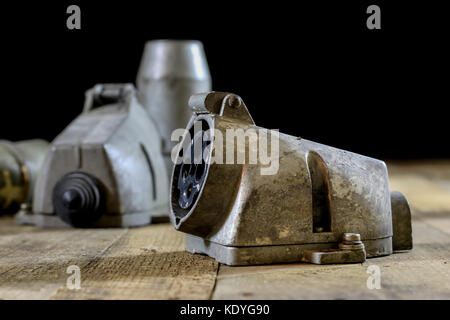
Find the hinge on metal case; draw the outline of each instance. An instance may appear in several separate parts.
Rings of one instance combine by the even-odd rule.
[[[130,96],[135,90],[132,84],[98,84],[91,89],[87,91],[86,96],[86,100],[84,108],[84,112],[109,104],[113,104],[126,102]]]

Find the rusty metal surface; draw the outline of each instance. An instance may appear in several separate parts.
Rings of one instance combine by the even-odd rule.
[[[49,147],[49,142],[38,139],[15,142],[6,141],[4,140],[0,141],[0,213],[15,213],[22,204],[29,204],[32,200],[32,191],[34,187],[38,173],[43,161],[45,154]]]
[[[55,186],[67,173],[80,172],[93,177],[99,183],[104,203],[102,214],[98,221],[92,223],[91,227],[111,227],[134,226],[148,224],[153,216],[167,216],[168,181],[159,141],[159,134],[143,108],[137,100],[134,87],[129,84],[111,84],[109,85],[98,85],[87,92],[87,100],[91,105],[66,128],[53,142],[38,179],[34,195],[33,216],[18,218],[19,222],[29,222],[42,226],[64,226],[68,224],[60,220],[55,211],[53,194]],[[107,91],[105,97],[100,94]]]
[[[171,201],[171,219],[176,229],[203,239],[209,245],[201,245],[189,238],[188,250],[210,254],[207,247],[213,245],[226,251],[230,247],[245,251],[250,247],[266,248],[271,251],[279,249],[279,256],[268,260],[252,258],[251,263],[264,263],[285,262],[290,259],[282,247],[315,244],[338,244],[345,232],[358,233],[365,244],[368,257],[392,254],[392,229],[391,200],[386,166],[383,161],[279,133],[279,171],[273,175],[260,175],[262,164],[221,164],[213,163],[208,166],[206,179],[200,190],[196,201],[188,211],[178,209],[176,187],[179,178],[175,167],[172,176]],[[227,93],[213,92],[208,94],[194,95],[189,101],[194,113],[188,125],[189,129],[198,119],[207,122],[209,127],[222,131],[224,138],[226,129],[255,129],[265,133],[269,130],[255,125],[245,105],[240,97]],[[323,210],[328,211],[328,222],[320,217]],[[211,254],[215,257],[221,255],[216,248]],[[324,225],[313,228],[316,220]],[[245,147],[247,155],[250,147],[247,140]],[[233,264],[233,260],[224,259],[226,264]],[[227,146],[224,139],[222,148],[226,151]]]
[[[316,264],[330,264],[353,263],[363,263],[366,259],[365,250],[359,250],[358,251],[352,250],[345,250],[331,249],[322,251],[318,250],[308,250],[303,253],[302,261],[311,263]]]
[[[360,238],[360,234],[352,233],[344,233],[343,238],[341,243],[339,243],[338,248],[325,250],[310,250],[304,251],[302,257],[302,261],[311,263],[316,264],[329,264],[352,263],[361,263],[366,260],[366,256],[365,247]]]

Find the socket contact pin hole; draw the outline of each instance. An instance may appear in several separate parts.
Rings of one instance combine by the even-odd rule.
[[[202,178],[205,171],[206,165],[202,163],[203,164],[200,164],[196,165],[195,176],[196,181],[200,181]]]
[[[187,137],[192,139],[187,143],[185,142],[181,145],[188,146],[184,151],[180,150],[179,155],[183,154],[181,163],[176,165],[174,171],[174,177],[172,185],[172,205],[177,217],[181,218],[185,216],[196,202],[202,187],[205,181],[208,165],[205,161],[205,154],[210,151],[208,147],[211,143],[206,139],[207,135],[205,133],[209,127],[208,123],[201,119],[201,130],[194,131],[194,126],[192,126]]]

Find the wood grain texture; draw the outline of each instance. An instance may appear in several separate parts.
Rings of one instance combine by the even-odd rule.
[[[65,230],[43,230],[33,227],[13,225],[12,219],[2,219],[0,224],[9,226],[8,231],[0,235],[0,299],[50,299],[61,286],[65,286],[66,280],[69,275],[65,273],[69,265],[77,265],[82,268],[100,257],[108,247],[123,236],[128,231],[119,229],[113,230],[79,230],[75,229]]]
[[[414,212],[412,213],[419,213],[424,216],[428,213],[438,213],[445,216],[450,210],[450,161],[444,160],[436,160],[427,162],[412,161],[393,162],[388,165],[388,169],[390,176],[390,184],[391,190],[396,190],[400,191],[407,197]]]
[[[403,192],[407,197],[413,209],[413,227],[414,249],[411,251],[368,260],[363,264],[317,266],[303,263],[279,265],[240,267],[219,266],[215,260],[206,256],[190,254],[184,251],[184,234],[175,231],[170,224],[156,224],[141,228],[125,229],[40,229],[35,227],[15,225],[11,217],[0,217],[0,299],[238,299],[433,299],[437,298],[450,299],[450,276],[449,272],[450,248],[450,161],[417,162],[397,162],[388,164],[391,188]],[[68,275],[66,271],[69,265],[78,265],[81,271],[81,290],[69,290],[66,286]],[[366,269],[373,264],[379,266],[381,271],[381,289],[368,289],[366,283],[369,276]]]
[[[171,225],[165,224],[133,229],[106,229],[84,230],[75,229],[43,230],[33,227],[15,226],[10,219],[2,218],[0,225],[9,231],[0,235],[0,299],[207,299],[211,296],[215,281],[218,265],[213,259],[202,256],[194,256],[184,251],[184,236],[173,229]],[[81,290],[67,290],[66,282],[69,275],[66,271],[69,265],[77,265],[81,271]]]
[[[173,230],[173,226],[165,224],[142,228],[131,229],[122,237],[110,246],[100,258],[94,261],[82,271],[82,285],[80,290],[70,290],[62,287],[53,298],[58,299],[197,299],[209,299],[213,290],[218,267],[218,263],[209,257],[192,255],[184,251],[184,235]]]

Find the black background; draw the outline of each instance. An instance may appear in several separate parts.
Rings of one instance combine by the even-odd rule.
[[[38,137],[52,140],[82,109],[85,90],[100,82],[134,82],[145,41],[158,38],[203,40],[213,80],[213,90],[233,92],[242,97],[258,125],[326,144],[383,159],[450,157],[449,122],[446,112],[449,105],[449,38],[446,11],[438,2],[428,1],[313,1],[309,2],[215,1],[72,1],[2,3],[2,75],[3,81],[1,139],[17,140]],[[66,25],[66,7],[75,3],[81,7],[81,30],[67,30]],[[366,7],[377,3],[381,8],[381,30],[367,30],[366,25]]]
[[[61,315],[70,313],[73,318],[92,319],[129,319],[131,313],[138,315],[142,314],[152,318],[177,319],[284,319],[298,318],[302,316],[313,317],[319,313],[324,319],[349,319],[349,311],[363,315],[367,319],[379,319],[385,317],[388,311],[390,315],[400,316],[410,319],[418,316],[424,318],[429,314],[429,310],[433,310],[437,314],[444,314],[448,307],[448,301],[422,300],[361,300],[357,301],[341,300],[286,300],[254,301],[250,300],[240,301],[212,300],[208,301],[170,300],[146,300],[134,301],[126,300],[120,301],[114,300],[62,300],[38,301],[34,300],[22,301],[8,300],[10,301],[0,301],[0,306],[3,312],[7,311],[19,318],[26,318],[40,314],[45,314],[46,319],[61,319]],[[253,305],[270,305],[270,315],[224,315],[225,304],[231,304],[244,306]],[[205,315],[180,315],[180,309],[188,305],[198,307],[214,307],[223,311],[222,313],[216,312],[209,318]]]

